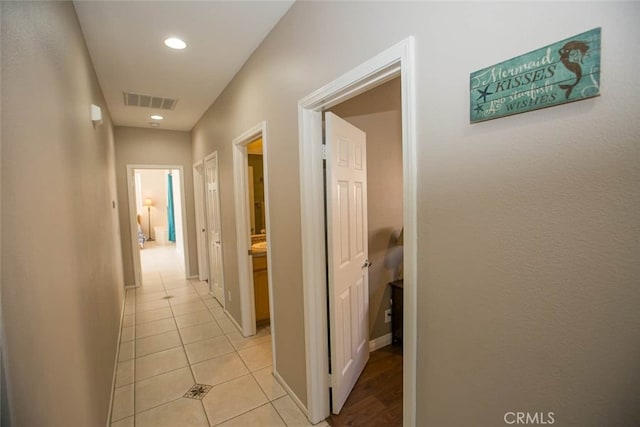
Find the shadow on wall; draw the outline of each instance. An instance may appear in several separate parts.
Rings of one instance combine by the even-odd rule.
[[[370,339],[378,338],[390,332],[390,325],[384,324],[385,311],[390,308],[390,291],[388,283],[395,279],[395,268],[390,268],[387,264],[386,260],[390,252],[396,245],[397,238],[396,237],[398,230],[392,227],[386,227],[373,230],[369,232],[369,258],[373,263],[370,268],[369,272],[370,314]]]
[[[0,425],[4,427],[10,427],[10,420],[9,403],[7,397],[8,396],[6,382],[6,377],[5,370],[4,359],[0,354],[1,359],[0,364],[1,364],[0,368],[1,382],[0,387],[1,397],[0,406],[1,410],[0,421]]]

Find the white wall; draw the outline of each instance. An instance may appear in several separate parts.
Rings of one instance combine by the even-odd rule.
[[[606,425],[633,426],[640,424],[640,376],[637,326],[640,322],[640,236],[639,99],[636,89],[640,58],[635,53],[640,35],[640,4],[611,2],[542,4],[537,2],[296,2],[193,130],[193,157],[198,160],[217,148],[220,159],[222,226],[225,237],[225,284],[237,296],[237,264],[233,205],[231,140],[264,119],[269,131],[269,170],[274,317],[278,371],[302,401],[306,402],[299,194],[297,101],[404,38],[414,35],[416,44],[418,171],[418,312],[417,421],[420,426],[502,425],[506,410],[555,411],[558,426]],[[603,26],[602,97],[474,125],[469,124],[469,73],[598,26]],[[226,306],[239,319],[237,298]]]
[[[114,144],[111,119],[87,51],[72,2],[1,2],[2,122],[2,273],[3,354],[8,394],[8,407],[3,408],[3,427],[8,418],[11,426],[104,426],[107,418],[124,292],[116,202]],[[90,119],[90,104],[102,106],[104,125],[94,128]]]

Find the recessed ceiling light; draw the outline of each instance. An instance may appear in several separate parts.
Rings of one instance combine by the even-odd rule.
[[[169,38],[164,41],[165,45],[173,49],[177,49],[180,50],[186,48],[186,43],[182,40],[178,38],[172,37],[170,38]]]
[[[150,118],[154,120],[163,120],[163,116],[159,115],[151,115]]]

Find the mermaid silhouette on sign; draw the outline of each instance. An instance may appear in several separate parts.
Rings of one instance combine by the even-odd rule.
[[[562,63],[568,70],[576,75],[576,80],[574,84],[560,84],[558,88],[565,90],[565,99],[568,99],[574,87],[578,85],[582,78],[582,69],[581,65],[584,57],[589,49],[589,45],[582,41],[569,41],[559,50],[560,60]]]

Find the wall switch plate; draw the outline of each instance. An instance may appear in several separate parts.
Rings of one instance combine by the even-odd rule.
[[[228,300],[230,303],[232,299],[231,295],[231,292],[232,291],[228,290]]]
[[[390,308],[386,310],[385,311],[385,323],[390,323],[391,321],[391,314],[392,310]]]

